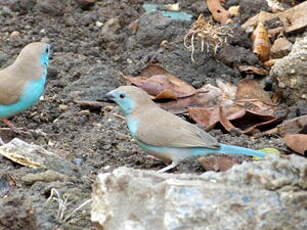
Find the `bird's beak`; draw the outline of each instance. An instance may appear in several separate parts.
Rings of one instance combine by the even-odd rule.
[[[105,95],[107,99],[112,100],[112,102],[115,98],[114,92],[112,91],[109,92]]]

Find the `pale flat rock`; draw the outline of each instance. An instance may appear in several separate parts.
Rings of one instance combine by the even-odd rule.
[[[175,174],[160,174],[154,171],[137,170],[126,168],[119,168],[109,173],[99,174],[93,189],[91,219],[97,229],[112,230],[191,230],[243,230],[247,229],[252,230],[272,229],[287,230],[298,230],[307,229],[307,190],[307,159],[292,154],[289,159],[272,156],[260,161],[246,162],[222,173],[208,172],[201,175]]]
[[[270,72],[270,76],[278,82],[278,88],[283,94],[287,99],[293,103],[297,102],[300,99],[307,100],[307,33],[305,33],[303,38],[298,38],[294,44],[293,44],[291,52],[283,58],[276,61]]]
[[[42,168],[51,169],[56,172],[71,176],[77,176],[79,173],[77,167],[70,162],[62,158],[56,154],[52,152],[46,150],[40,146],[32,144],[27,143],[15,137],[12,141],[1,146],[0,147],[0,155],[1,155],[21,165],[26,166],[32,168]]]
[[[297,31],[302,30],[307,27],[307,19],[306,15],[307,9],[307,1],[306,1],[293,7],[281,12],[273,13],[262,11],[256,15],[248,19],[242,26],[246,31],[250,31],[255,27],[256,27],[258,23],[265,23],[265,22],[273,19],[278,17],[282,22],[284,27],[284,31],[288,33]]]

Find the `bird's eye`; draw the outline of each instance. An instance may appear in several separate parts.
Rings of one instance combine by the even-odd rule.
[[[121,94],[118,96],[122,99],[125,98],[126,95],[125,94]]]
[[[50,51],[50,47],[48,45],[45,50],[46,53],[49,53]]]

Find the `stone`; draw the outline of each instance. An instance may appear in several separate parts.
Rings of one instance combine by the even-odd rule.
[[[37,173],[29,173],[21,177],[21,181],[26,184],[29,185],[31,185],[37,182],[44,182],[63,181],[68,181],[69,179],[69,177],[63,174],[56,172],[52,170],[48,170],[43,172]]]
[[[306,66],[307,58],[307,34],[306,32],[302,38],[298,38],[292,47],[291,53],[283,58],[276,61],[270,72],[270,76],[276,81],[277,90],[281,92],[284,98],[287,98],[288,104],[293,104],[302,99],[307,100],[307,64]]]
[[[247,229],[260,229],[299,230],[307,228],[306,212],[307,204],[307,193],[306,188],[307,182],[307,159],[296,155],[291,155],[288,159],[273,155],[262,160],[251,162],[245,162],[240,165],[236,165],[227,171],[219,173],[213,172],[207,172],[201,175],[177,174],[162,174],[152,171],[137,170],[122,167],[108,173],[99,174],[93,188],[92,199],[91,219],[96,229],[113,230],[125,230],[132,229],[143,230],[156,229],[171,230],[180,229],[199,230],[204,229],[213,230],[220,229],[227,230],[236,229],[240,230]]]
[[[32,144],[29,144],[15,137],[13,140],[5,144],[0,147],[0,155],[1,155],[21,165],[26,166],[32,168],[43,168],[52,169],[52,170],[66,175],[73,176],[79,176],[78,168],[70,162],[62,158],[56,154],[52,152],[46,150],[40,146]]]
[[[292,47],[292,43],[285,37],[282,36],[282,37],[277,38],[274,42],[271,48],[270,53],[272,58],[281,58],[285,56],[290,52]]]
[[[56,0],[37,0],[37,4],[36,6],[39,11],[48,15],[55,16],[60,16],[64,15],[65,5],[63,2],[64,1]]]

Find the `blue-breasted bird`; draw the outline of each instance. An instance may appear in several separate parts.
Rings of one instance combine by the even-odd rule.
[[[23,48],[13,64],[0,71],[0,119],[9,125],[9,122],[5,119],[25,110],[37,102],[43,93],[45,87],[50,50],[50,45],[43,42],[35,42],[27,45]]]
[[[210,153],[237,154],[250,156],[263,157],[266,155],[262,152],[242,147],[218,143],[216,139],[203,130],[171,113],[162,109],[152,101],[147,93],[141,89],[133,86],[122,86],[107,93],[106,96],[118,104],[121,110],[127,119],[127,123],[129,131],[140,147],[148,153],[166,162],[172,161],[172,163],[158,172],[164,172],[175,167],[180,161],[193,156],[203,156]]]

